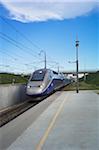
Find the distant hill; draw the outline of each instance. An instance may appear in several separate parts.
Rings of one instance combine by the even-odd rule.
[[[24,76],[15,74],[7,73],[0,73],[0,84],[4,84],[17,83],[27,83],[29,76]]]

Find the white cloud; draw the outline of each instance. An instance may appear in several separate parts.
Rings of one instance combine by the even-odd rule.
[[[76,0],[70,0],[68,3],[68,0],[48,0],[47,2],[44,0],[10,0],[10,2],[7,0],[1,0],[1,2],[6,9],[9,10],[9,17],[18,21],[25,22],[43,21],[49,20],[50,19],[55,20],[53,19],[60,20],[72,18],[76,18],[75,17],[84,15],[93,10],[99,4],[94,0],[87,0],[87,2],[84,0],[80,0],[80,2]]]

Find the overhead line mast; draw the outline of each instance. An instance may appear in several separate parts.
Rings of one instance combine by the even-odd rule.
[[[43,54],[44,52],[44,68],[46,69],[47,64],[46,55],[46,51],[42,50],[41,50],[39,54],[40,56],[42,52]]]
[[[76,45],[75,43],[76,49],[76,92],[79,93],[79,80],[78,75],[79,69],[78,64],[79,66],[78,57],[78,49],[79,45],[78,36],[76,39]]]

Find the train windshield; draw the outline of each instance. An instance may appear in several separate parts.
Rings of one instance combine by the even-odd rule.
[[[45,77],[46,71],[44,70],[37,70],[39,71],[35,71],[32,76],[31,81],[43,81],[44,79],[44,75]]]

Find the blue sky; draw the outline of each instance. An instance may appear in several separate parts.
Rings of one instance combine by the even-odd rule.
[[[53,2],[49,3],[33,3],[32,0],[28,3],[23,0],[22,1],[13,3],[13,2],[10,3],[6,1],[5,2],[1,1],[0,8],[0,67],[0,72],[4,71],[13,72],[21,72],[28,73],[34,71],[34,69],[42,68],[44,65],[44,54],[39,55],[40,50],[46,51],[47,59],[47,67],[57,70],[57,66],[59,65],[61,70],[66,71],[70,71],[75,70],[75,63],[68,63],[68,61],[75,61],[75,44],[76,36],[77,34],[80,42],[79,51],[79,70],[99,70],[99,26],[99,10],[98,3],[93,3],[89,2],[87,3],[83,2],[77,3],[58,3],[58,2],[53,5]]]

